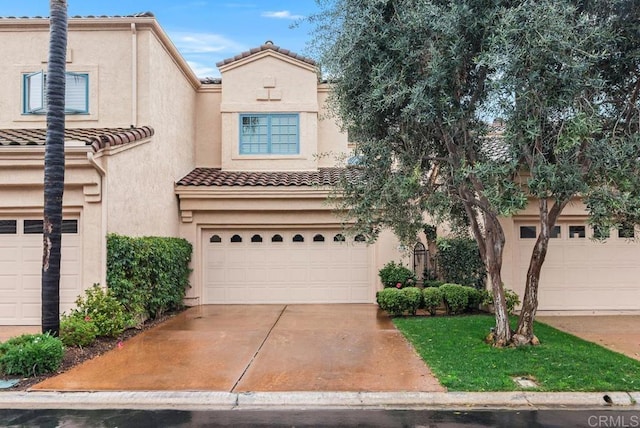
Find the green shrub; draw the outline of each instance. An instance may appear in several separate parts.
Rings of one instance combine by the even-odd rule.
[[[59,339],[47,334],[26,334],[9,339],[0,345],[0,371],[7,375],[28,376],[35,376],[56,371],[60,366],[62,362],[64,354],[64,348],[62,343]]]
[[[464,286],[457,284],[449,284],[443,284],[439,289],[443,293],[443,298],[448,314],[453,315],[462,313],[468,307],[468,295]]]
[[[422,305],[423,302],[422,297],[422,292],[419,288],[413,287],[407,287],[400,290],[405,296],[407,303],[407,310],[411,315],[415,315],[417,311]]]
[[[439,288],[435,287],[429,287],[422,290],[423,300],[425,309],[429,311],[430,315],[435,316],[437,308],[443,303],[443,293]]]
[[[436,257],[439,271],[443,279],[448,283],[454,283],[474,287],[480,289],[485,288],[486,269],[479,252],[477,244],[473,239],[461,237],[455,237],[453,238],[438,238],[437,243],[437,252]]]
[[[136,319],[156,318],[164,312],[181,308],[186,291],[189,286],[188,280],[191,270],[189,266],[192,253],[192,246],[188,241],[178,238],[149,237],[135,238],[111,234],[107,238],[107,285],[114,295]]]
[[[505,288],[504,291],[505,298],[507,309],[508,314],[513,314],[515,309],[521,302],[517,293],[510,289]],[[493,297],[491,293],[487,292],[485,296],[485,300],[482,303],[486,305],[490,305],[493,304]]]
[[[479,290],[468,286],[464,288],[468,299],[467,310],[472,311],[479,309],[480,304],[483,302],[484,298],[483,290]]]
[[[88,316],[84,318],[78,315],[72,316],[63,315],[60,324],[60,339],[65,346],[72,347],[80,347],[87,346],[93,343],[98,333],[98,329],[92,319]]]
[[[430,287],[439,287],[445,283],[444,281],[434,280],[425,280],[423,283],[425,288]]]
[[[379,276],[384,287],[394,287],[398,288],[414,286],[416,285],[416,277],[412,271],[400,263],[396,264],[395,262],[391,261],[384,266],[379,272]],[[401,287],[397,287],[399,283]]]
[[[93,286],[85,291],[85,297],[79,296],[76,302],[77,308],[72,311],[70,316],[75,318],[86,319],[90,319],[94,324],[97,329],[97,336],[103,336],[114,337],[123,332],[125,328],[131,325],[131,318],[125,314],[124,306],[112,295],[111,291],[102,289],[98,284],[94,284]]]
[[[403,315],[405,311],[407,311],[409,306],[406,294],[399,289],[395,288],[386,288],[376,293],[377,303],[381,309],[387,312],[392,316],[396,316]]]
[[[521,303],[518,295],[513,290],[509,289],[504,289],[506,303],[507,309],[508,314],[513,314],[514,311],[516,306],[517,306]]]

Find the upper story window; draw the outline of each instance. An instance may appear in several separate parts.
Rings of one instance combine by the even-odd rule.
[[[89,77],[88,73],[80,73],[66,72],[65,111],[68,114],[89,114]],[[23,113],[28,114],[42,114],[46,113],[46,74],[42,71],[23,75]]]
[[[239,154],[255,155],[282,154],[290,155],[299,154],[299,118],[298,114],[240,114],[240,141]]]

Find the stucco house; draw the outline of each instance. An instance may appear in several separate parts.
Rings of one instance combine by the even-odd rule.
[[[193,244],[191,288],[187,292],[186,304],[287,303],[373,303],[379,284],[377,272],[386,262],[402,258],[397,240],[388,231],[373,245],[343,234],[341,220],[325,200],[341,171],[335,155],[348,154],[352,147],[325,109],[330,87],[318,80],[315,62],[268,42],[218,64],[221,79],[198,79],[151,14],[108,17],[74,17],[69,20],[67,63],[66,170],[65,178],[61,310],[69,310],[78,295],[95,283],[105,284],[107,233],[184,237]],[[0,18],[0,78],[5,84],[0,96],[0,325],[39,325],[45,121],[43,95],[48,43],[48,20],[43,18]],[[577,201],[562,217],[544,269],[540,310],[587,311],[640,311],[640,246],[629,243],[614,232],[606,244],[592,243],[582,207]],[[535,230],[535,205],[516,217],[504,220],[508,240],[504,269],[505,285],[521,293]]]

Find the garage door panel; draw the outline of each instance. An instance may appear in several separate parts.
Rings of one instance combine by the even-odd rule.
[[[16,227],[11,234],[0,234],[0,307],[0,325],[35,325],[40,324],[41,309],[40,301],[41,297],[42,239],[42,233],[24,233],[25,220],[14,218]],[[82,258],[81,239],[80,235],[75,233],[63,233],[62,240],[62,249],[60,290],[60,311],[67,311],[75,305],[75,301],[82,290],[81,278]]]
[[[368,246],[362,245],[354,246],[334,242],[333,237],[339,231],[271,231],[249,231],[203,232],[203,239],[206,243],[213,234],[218,234],[222,238],[220,243],[207,245],[204,256],[204,303],[269,303],[370,302],[373,294],[368,266],[370,257]],[[242,237],[243,243],[231,244],[227,238],[236,234]],[[253,235],[261,235],[263,242],[250,242]],[[270,242],[275,234],[281,236],[283,242]],[[304,242],[294,242],[293,238],[298,235],[304,237]],[[319,235],[325,238],[322,242]]]
[[[580,226],[579,222],[560,221],[561,237],[551,240],[548,253],[541,273],[539,295],[539,310],[640,310],[640,244],[611,236],[605,243],[590,239],[592,232],[585,224],[586,237],[582,238],[568,238],[569,226]],[[522,238],[517,240],[518,253],[515,258],[517,265],[517,280],[519,284],[519,293],[523,293],[526,280],[526,275],[535,239]],[[516,222],[515,236],[520,236],[520,226],[532,227],[533,223]]]

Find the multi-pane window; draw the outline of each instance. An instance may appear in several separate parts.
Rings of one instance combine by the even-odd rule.
[[[240,154],[299,154],[299,119],[298,114],[240,114],[240,145],[239,150]]]
[[[80,73],[66,72],[65,95],[65,112],[68,114],[84,114],[89,113],[88,88],[89,90],[89,77],[88,73]],[[26,114],[42,114],[46,113],[46,73],[42,71],[23,75],[23,86],[24,90],[23,111]]]

